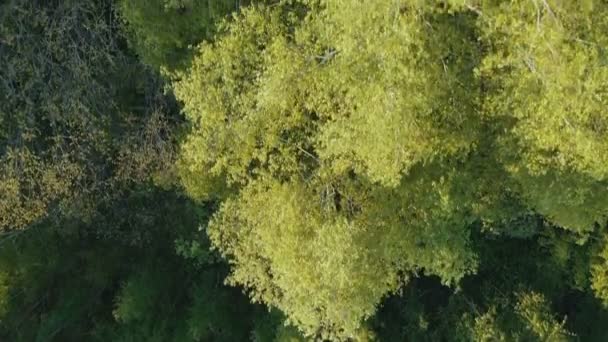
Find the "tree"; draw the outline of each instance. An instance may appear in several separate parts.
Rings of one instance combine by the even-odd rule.
[[[468,1],[265,0],[261,1],[126,0],[46,1],[7,0],[0,5],[0,217],[0,339],[14,341],[48,340],[139,341],[527,341],[608,340],[608,237],[605,230],[608,207],[608,146],[605,140],[608,73],[608,5],[605,0],[587,0],[578,4],[558,0]]]
[[[213,44],[203,43],[192,67],[174,87],[194,128],[182,148],[181,173],[187,192],[198,198],[229,196],[209,226],[209,234],[215,246],[234,264],[231,282],[248,287],[253,298],[279,308],[307,335],[319,335],[333,338],[355,336],[363,318],[373,315],[375,305],[387,294],[399,288],[407,273],[420,271],[441,276],[445,283],[453,283],[475,269],[475,257],[468,247],[468,216],[465,208],[471,197],[451,198],[459,158],[466,159],[478,124],[473,117],[474,98],[463,96],[475,89],[473,67],[477,58],[472,32],[472,16],[465,14],[459,16],[415,10],[404,16],[390,4],[346,2],[325,6],[284,3],[273,7],[260,6],[244,9],[225,35]],[[363,27],[373,27],[377,35],[373,42],[360,35]],[[455,48],[463,58],[439,58]],[[431,161],[450,157],[456,160],[445,165]],[[368,16],[364,13],[388,13],[383,17]],[[470,78],[469,89],[459,80]],[[407,51],[424,51],[419,56]],[[384,56],[383,66],[375,65]],[[372,94],[372,102],[363,93]]]
[[[605,72],[603,49],[606,7],[596,0],[590,8],[545,2],[434,3],[335,1],[284,1],[272,6],[257,5],[243,10],[213,43],[202,43],[190,69],[181,73],[174,90],[192,127],[182,146],[178,169],[185,189],[195,199],[222,201],[208,228],[211,242],[233,264],[229,282],[247,287],[253,299],[285,311],[289,321],[307,335],[338,339],[352,339],[383,297],[399,289],[412,275],[437,275],[444,284],[455,284],[476,270],[479,260],[471,246],[471,231],[480,225],[485,232],[527,237],[537,234],[533,221],[540,214],[556,226],[587,236],[603,218],[607,207],[605,185],[605,160],[593,156],[606,148],[602,138]]]
[[[217,33],[217,25],[224,17],[237,10],[240,1],[226,0],[155,0],[151,1],[143,0],[120,0],[119,5],[120,13],[126,23],[130,43],[138,54],[143,62],[158,69],[162,67],[173,69],[187,66],[192,55],[191,46],[194,46],[202,41],[211,39]]]
[[[61,1],[44,3],[18,0],[11,0],[0,5],[0,62],[4,66],[0,72],[0,166],[0,231],[26,228],[42,220],[67,215],[86,219],[99,201],[110,200],[122,183],[141,180],[173,163],[172,131],[176,121],[168,97],[159,96],[163,87],[158,78],[120,48],[122,39],[108,1]]]
[[[608,43],[604,33],[608,26],[606,15],[608,8],[602,1],[587,1],[582,5],[558,1],[518,1],[485,6],[481,10],[479,24],[487,51],[478,70],[488,91],[484,98],[484,114],[504,123],[508,132],[501,139],[503,164],[521,185],[521,193],[530,206],[561,227],[581,232],[593,230],[595,223],[603,220],[608,204],[606,177],[608,173],[608,147],[604,138],[608,121],[603,113],[607,103],[605,85],[608,80],[605,47]]]
[[[534,292],[525,292],[518,295],[516,304],[512,307],[504,307],[497,311],[496,307],[492,307],[486,312],[474,318],[471,328],[471,338],[476,341],[566,341],[570,340],[571,335],[564,327],[565,321],[560,322],[556,320],[542,295]]]
[[[56,340],[131,341],[135,340],[172,341],[196,341],[205,340],[246,341],[253,328],[254,318],[262,320],[267,313],[249,303],[239,290],[223,286],[221,280],[226,276],[226,266],[216,257],[200,257],[195,261],[174,245],[174,241],[195,235],[198,231],[198,224],[208,216],[206,210],[172,192],[146,188],[130,192],[112,205],[97,209],[96,215],[90,224],[78,223],[72,235],[59,234],[57,228],[47,222],[14,236],[4,236],[0,241],[0,338],[13,341]],[[105,236],[97,231],[108,231]]]

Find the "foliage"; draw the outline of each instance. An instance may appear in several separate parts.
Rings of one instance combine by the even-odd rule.
[[[109,1],[63,1],[43,3],[18,0],[11,0],[0,5],[0,62],[4,66],[0,71],[0,162],[2,166],[0,176],[0,230],[22,229],[48,217],[57,218],[65,214],[87,219],[98,202],[110,200],[122,183],[147,179],[171,165],[173,157],[172,132],[176,121],[168,116],[172,112],[170,99],[158,95],[162,85],[159,79],[121,49],[122,37],[118,31]]]
[[[534,231],[508,229],[538,215],[557,226],[588,235],[602,221],[607,207],[604,172],[608,170],[601,135],[605,77],[604,47],[605,4],[595,1],[592,9],[548,2],[489,2],[482,5],[459,3],[423,5],[416,1],[388,2],[340,1],[285,1],[272,6],[259,5],[244,9],[214,43],[202,43],[190,69],[182,74],[174,89],[193,128],[182,145],[178,169],[186,191],[196,199],[219,199],[223,203],[208,227],[211,242],[233,264],[229,282],[247,287],[253,299],[278,308],[307,336],[353,339],[363,320],[371,316],[379,302],[417,274],[436,275],[446,284],[456,284],[465,276],[475,272],[478,258],[471,247],[470,232],[480,222],[485,231],[530,237]],[[586,276],[576,275],[580,287]]]
[[[473,341],[608,341],[608,234],[608,146],[606,141],[608,78],[608,4],[603,0],[424,1],[414,0],[265,0],[261,1],[125,0],[8,0],[0,3],[0,340],[15,341]]]
[[[594,256],[594,260],[591,266],[591,287],[593,290],[595,295],[601,300],[604,305],[608,305],[608,245],[604,242],[600,248],[599,252]]]
[[[130,212],[119,221],[97,217],[93,226],[79,225],[77,235],[65,236],[53,225],[41,225],[14,237],[3,238],[0,256],[0,268],[2,272],[2,317],[0,321],[0,335],[3,340],[19,341],[78,340],[94,338],[99,341],[167,340],[192,341],[215,339],[234,341],[246,340],[252,327],[254,309],[238,291],[221,285],[221,280],[226,274],[223,264],[211,263],[196,266],[176,254],[172,241],[178,237],[184,238],[195,232],[203,213],[191,203],[169,192],[148,190],[144,194],[134,192],[117,205],[135,208],[139,205],[146,209]],[[111,229],[115,234],[100,238],[97,230]],[[107,214],[120,212],[118,207],[99,210]],[[116,232],[128,231],[134,236],[130,239]],[[165,221],[168,217],[176,217],[180,220]]]
[[[227,0],[119,0],[119,6],[120,12],[128,27],[129,41],[143,62],[156,68],[166,67],[172,69],[187,66],[192,54],[190,48],[204,40],[211,39],[217,30],[216,23],[231,12],[239,8],[235,5],[241,1]]]
[[[593,230],[594,222],[600,221],[604,215],[608,200],[605,189],[608,172],[607,146],[604,137],[607,121],[603,113],[606,106],[606,88],[608,73],[605,47],[608,43],[603,33],[608,27],[606,3],[599,1],[586,1],[584,5],[558,1],[517,1],[512,3],[506,2],[484,8],[480,22],[482,37],[486,42],[488,52],[478,70],[489,90],[484,105],[484,113],[495,120],[504,120],[510,133],[501,138],[505,166],[522,185],[522,194],[534,209],[562,227],[579,231]]]

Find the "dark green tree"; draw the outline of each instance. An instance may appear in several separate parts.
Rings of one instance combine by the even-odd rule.
[[[156,68],[164,67],[170,70],[177,68],[183,68],[188,65],[193,54],[193,47],[204,40],[210,40],[219,31],[218,26],[225,17],[238,10],[241,5],[248,1],[232,0],[118,0],[120,13],[125,22],[130,43],[138,54],[143,62]]]

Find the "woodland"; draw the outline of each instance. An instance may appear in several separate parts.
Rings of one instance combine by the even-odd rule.
[[[0,341],[193,341],[295,342],[302,341],[382,342],[387,341],[608,341],[608,0],[0,0]]]

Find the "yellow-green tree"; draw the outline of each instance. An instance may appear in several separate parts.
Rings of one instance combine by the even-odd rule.
[[[505,134],[500,138],[504,165],[521,186],[520,191],[531,207],[559,226],[576,231],[591,231],[595,222],[604,218],[608,204],[608,143],[605,137],[608,127],[606,108],[608,104],[608,62],[606,52],[608,37],[605,33],[608,28],[608,5],[601,1],[514,1],[482,6],[478,22],[487,51],[478,70],[488,90],[484,97],[484,115],[504,123]]]
[[[355,338],[382,298],[400,288],[409,278],[420,273],[438,276],[444,284],[456,284],[466,275],[475,272],[478,261],[469,239],[473,224],[515,236],[535,233],[510,230],[514,222],[540,214],[554,224],[578,233],[591,231],[606,213],[606,146],[604,138],[606,93],[605,32],[607,8],[600,0],[581,7],[558,1],[469,2],[373,1],[312,1],[301,0],[245,8],[213,43],[202,43],[190,69],[180,75],[174,89],[192,126],[181,148],[179,174],[186,191],[196,199],[218,199],[222,204],[207,228],[213,244],[233,265],[229,282],[246,287],[253,299],[279,308],[305,335],[337,339]]]
[[[373,314],[377,303],[389,293],[399,288],[410,274],[420,271],[438,275],[450,285],[475,269],[475,255],[468,249],[467,207],[470,194],[456,199],[452,183],[461,159],[465,159],[476,137],[475,96],[477,84],[473,73],[478,57],[471,14],[452,16],[445,12],[426,12],[414,7],[409,9],[382,2],[363,4],[343,0],[339,3],[282,4],[245,9],[226,35],[213,44],[203,43],[190,71],[174,87],[194,128],[182,147],[181,176],[187,191],[198,199],[227,196],[208,229],[215,246],[234,264],[231,282],[246,286],[254,299],[280,308],[306,334],[337,338],[357,335],[362,319]]]

